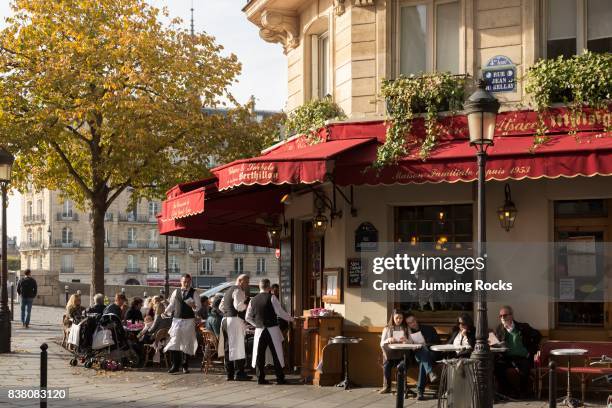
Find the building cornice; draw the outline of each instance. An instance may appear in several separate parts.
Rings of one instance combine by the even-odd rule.
[[[298,17],[283,13],[279,11],[265,10],[261,13],[260,26],[260,37],[268,42],[275,43],[281,43],[283,46],[285,54],[299,45]]]

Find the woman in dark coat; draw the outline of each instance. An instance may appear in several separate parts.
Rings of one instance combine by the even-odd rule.
[[[143,299],[136,297],[138,298],[134,298],[129,309],[126,314],[125,320],[130,321],[134,323],[138,321],[144,321],[143,314],[142,316],[141,308],[143,304]]]
[[[454,327],[447,343],[459,346],[465,346],[470,348],[456,353],[455,356],[460,357],[469,357],[475,345],[475,328],[471,317],[468,313],[463,313],[457,317],[457,325]]]

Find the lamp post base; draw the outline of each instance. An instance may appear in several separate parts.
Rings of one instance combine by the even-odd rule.
[[[475,371],[477,382],[476,386],[478,392],[479,408],[488,408],[493,407],[493,365],[492,354],[484,348],[480,349],[476,344],[476,349],[471,355],[471,359],[475,360]]]
[[[10,312],[7,310],[0,310],[0,353],[11,353],[11,327]]]

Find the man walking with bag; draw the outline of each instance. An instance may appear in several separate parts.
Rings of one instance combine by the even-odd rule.
[[[37,294],[37,283],[35,279],[31,277],[31,269],[26,269],[24,273],[25,277],[19,280],[17,287],[17,292],[21,297],[21,316],[22,326],[25,328],[29,328],[31,313],[33,302]]]

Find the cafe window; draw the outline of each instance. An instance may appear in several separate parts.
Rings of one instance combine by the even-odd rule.
[[[609,0],[547,0],[545,4],[546,9],[544,14],[546,18],[545,31],[545,43],[544,50],[547,58],[555,58],[561,55],[568,57],[588,50],[600,53],[612,52],[612,10]]]
[[[447,72],[458,74],[462,72],[460,60],[463,48],[462,35],[463,21],[461,7],[461,1],[445,0],[431,0],[427,1],[410,1],[398,2],[396,13],[397,37],[396,35],[398,70],[399,74],[415,74],[434,71]]]
[[[556,309],[556,324],[558,328],[569,327],[604,327],[606,323],[605,316],[610,306],[605,303],[605,290],[608,280],[606,260],[610,257],[611,248],[606,239],[612,231],[607,209],[609,205],[609,200],[564,200],[554,202],[555,224],[554,268]]]
[[[418,248],[426,248],[434,253],[447,253],[451,256],[473,256],[472,244],[473,240],[473,211],[472,204],[455,204],[451,205],[438,205],[395,207],[395,242],[400,245],[422,245]],[[419,298],[417,302],[403,302],[394,306],[406,310],[426,312],[465,311],[471,312],[473,307],[472,302],[458,302],[442,292],[435,292],[426,297]],[[465,273],[457,277],[458,281],[470,282],[474,279],[471,271]]]

